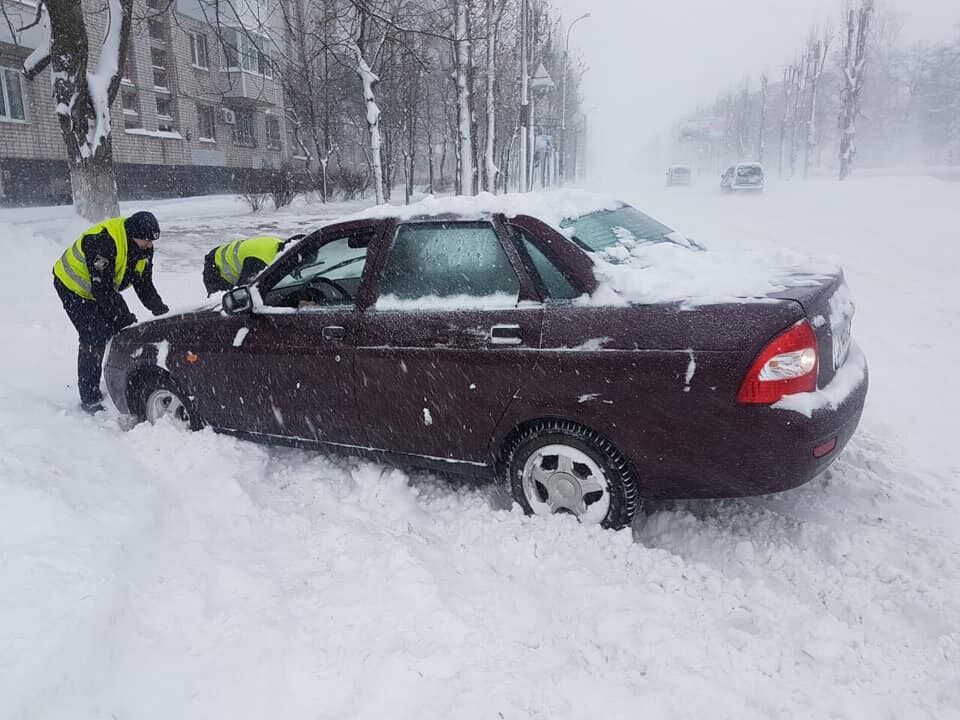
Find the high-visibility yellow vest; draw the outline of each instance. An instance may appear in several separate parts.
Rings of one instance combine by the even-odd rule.
[[[88,235],[97,235],[106,230],[115,243],[116,253],[114,272],[114,289],[120,291],[126,273],[128,256],[128,241],[123,216],[106,220],[88,229],[62,254],[53,267],[54,274],[70,291],[87,300],[93,300],[91,277],[82,245],[83,238]],[[147,269],[148,259],[142,259],[135,265],[134,272],[139,275]]]
[[[215,264],[222,278],[233,286],[239,282],[244,261],[252,257],[260,260],[269,265],[276,257],[283,243],[281,238],[273,236],[262,236],[252,238],[232,241],[216,248],[214,258]]]

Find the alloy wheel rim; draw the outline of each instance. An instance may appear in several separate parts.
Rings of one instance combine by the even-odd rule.
[[[152,425],[164,418],[170,418],[176,424],[185,427],[189,427],[190,423],[189,413],[180,398],[174,393],[165,389],[157,389],[150,394],[145,405],[145,417]]]
[[[522,470],[521,479],[524,495],[535,515],[546,515],[560,513],[574,514],[583,524],[599,524],[607,515],[610,504],[610,495],[607,479],[600,465],[588,455],[576,448],[566,445],[557,444],[540,447],[527,459]]]

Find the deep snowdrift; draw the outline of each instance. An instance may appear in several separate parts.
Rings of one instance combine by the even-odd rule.
[[[75,336],[50,286],[50,265],[79,228],[47,212],[0,211],[0,248],[14,269],[0,287],[5,345],[0,370],[0,717],[85,718],[632,718],[960,718],[960,450],[953,438],[960,391],[947,363],[959,353],[953,276],[960,260],[958,186],[917,180],[772,185],[762,198],[721,198],[711,183],[672,191],[652,185],[620,195],[713,248],[763,250],[774,239],[805,252],[831,252],[843,263],[858,307],[853,334],[871,362],[872,388],[861,431],[828,474],[795,491],[771,498],[658,506],[630,532],[611,533],[579,526],[568,518],[524,519],[491,488],[456,487],[432,477],[314,453],[266,448],[205,432],[188,436],[167,425],[121,432],[115,413],[90,419],[75,408]],[[296,232],[343,208],[302,207],[277,215],[250,218],[231,198],[157,204],[165,232],[160,242],[158,287],[172,307],[203,299],[199,259],[227,233]]]

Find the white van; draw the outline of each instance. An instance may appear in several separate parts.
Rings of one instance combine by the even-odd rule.
[[[691,167],[684,165],[674,165],[669,167],[666,173],[666,182],[667,186],[680,185],[690,185],[692,181],[692,176]]]
[[[728,168],[721,177],[721,191],[726,192],[744,191],[753,192],[762,192],[764,185],[764,173],[762,165],[756,162],[746,162],[737,164]]]

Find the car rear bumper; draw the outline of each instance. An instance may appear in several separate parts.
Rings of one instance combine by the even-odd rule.
[[[738,406],[711,436],[704,436],[696,447],[677,448],[656,458],[644,457],[636,461],[645,497],[670,499],[746,497],[780,492],[800,486],[823,472],[834,462],[855,432],[861,418],[869,383],[865,362],[862,378],[836,407],[813,410],[809,417],[796,411],[769,407]]]

